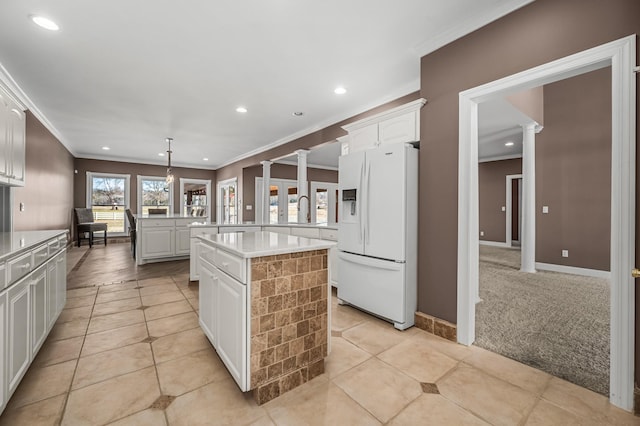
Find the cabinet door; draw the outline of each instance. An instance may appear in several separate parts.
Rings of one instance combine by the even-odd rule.
[[[378,132],[378,125],[377,123],[349,132],[349,152],[351,153],[367,149],[373,148],[377,146],[379,137]]]
[[[176,228],[175,247],[175,255],[189,255],[190,249],[190,230],[187,228]]]
[[[46,338],[48,329],[47,306],[47,268],[43,266],[30,275],[30,279],[31,325],[31,353],[33,359]]]
[[[417,130],[417,123],[418,115],[415,111],[410,113],[382,121],[379,124],[379,139],[381,144],[414,142],[419,140],[419,133]]]
[[[216,318],[215,305],[218,288],[218,274],[213,266],[202,260],[199,263],[199,273],[200,277],[199,288],[199,322],[203,330],[214,347],[217,347],[216,332]]]
[[[11,153],[8,136],[9,132],[9,99],[2,89],[0,87],[0,178],[0,182],[6,183],[8,182],[10,158]]]
[[[7,401],[8,381],[7,383],[8,375],[6,370],[7,348],[6,336],[7,324],[7,292],[0,293],[0,414],[5,406]]]
[[[247,316],[246,301],[246,286],[224,273],[219,273],[217,305],[217,342],[216,351],[243,392],[248,391],[247,376],[247,331],[246,320]]]
[[[141,254],[143,258],[151,258],[173,256],[174,252],[174,234],[175,228],[163,227],[159,227],[155,228],[144,228],[140,234],[141,238]]]
[[[47,263],[47,313],[47,329],[49,330],[52,328],[57,316],[57,299],[58,285],[57,260],[59,256],[54,257],[56,258],[50,259]]]
[[[11,140],[11,155],[10,159],[11,177],[11,185],[24,186],[25,178],[25,143],[26,117],[25,113],[16,106],[15,106],[10,109],[9,116],[9,133]]]
[[[7,344],[8,352],[7,372],[8,394],[11,394],[15,389],[29,366],[31,349],[31,313],[29,295],[31,277],[26,277],[9,289],[8,296]]]
[[[56,300],[57,308],[54,320],[54,322],[62,311],[66,303],[66,286],[67,280],[66,252],[65,248],[56,258],[56,264],[57,262],[56,271],[57,276],[56,283],[57,287],[56,294]]]

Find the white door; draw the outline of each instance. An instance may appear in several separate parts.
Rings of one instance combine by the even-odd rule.
[[[217,347],[216,330],[216,316],[215,305],[218,282],[218,273],[216,268],[204,261],[200,260],[199,265],[199,273],[200,277],[199,284],[199,322],[203,330],[214,347]]]
[[[366,224],[364,234],[365,247],[364,251],[366,255],[385,259],[398,260],[405,260],[406,204],[406,154],[408,147],[404,144],[394,144],[367,151],[367,164],[365,172],[365,193],[366,207],[363,212]]]
[[[338,184],[334,183],[318,182],[311,182],[311,222],[317,224],[334,224],[338,222],[338,196],[339,192],[338,188]]]
[[[62,312],[66,303],[66,278],[67,274],[66,267],[66,249],[64,249],[61,254],[56,257],[56,264],[57,262],[56,271],[57,276],[56,283],[57,287],[56,296],[56,300],[57,308],[55,318]]]
[[[57,281],[58,279],[57,267],[58,263],[57,260],[60,255],[59,255],[47,262],[47,282],[46,286],[47,290],[47,329],[51,329],[57,316],[57,294],[59,286]]]
[[[7,377],[8,387],[8,393],[10,394],[14,391],[28,367],[30,362],[31,346],[31,328],[30,321],[31,313],[29,295],[29,285],[31,278],[28,276],[11,287],[8,293],[8,314],[7,327],[8,333],[7,337],[8,357],[8,373]]]
[[[246,307],[246,286],[224,273],[219,273],[217,309],[217,343],[216,350],[242,391],[248,391],[247,381],[246,342],[247,331],[246,318],[247,314]]]
[[[8,99],[4,92],[0,88],[0,178],[8,177],[10,174],[11,153],[9,141],[7,139],[9,128],[9,104]]]
[[[338,201],[340,206],[339,211],[340,218],[339,227],[338,246],[339,250],[362,254],[363,252],[363,212],[364,194],[362,193],[365,168],[365,151],[355,152],[339,157],[339,189],[342,195],[342,199]]]
[[[190,249],[190,232],[189,228],[176,228],[175,247],[175,255],[189,255]]]
[[[269,224],[278,224],[297,223],[297,181],[285,179],[274,179],[269,180],[270,185],[269,208]],[[256,223],[261,223],[262,219],[262,206],[263,182],[262,178],[256,178],[255,193],[255,204],[256,208],[255,215],[255,219]]]
[[[0,411],[1,413],[7,401],[7,394],[8,384],[7,382],[8,376],[6,368],[7,350],[6,332],[7,328],[7,292],[5,292],[0,294]]]
[[[13,183],[20,183],[24,184],[25,176],[25,150],[26,146],[25,133],[25,123],[26,117],[24,112],[16,108],[12,108],[10,111],[9,133],[11,136],[11,175]]]
[[[47,306],[47,268],[44,266],[31,274],[30,284],[31,320],[31,355],[33,359],[46,338],[48,329]]]

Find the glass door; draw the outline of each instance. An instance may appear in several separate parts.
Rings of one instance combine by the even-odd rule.
[[[129,208],[129,175],[103,174],[99,173],[87,172],[87,207],[92,209],[95,222],[106,223],[108,227],[108,235],[126,235],[127,230],[125,220],[125,209]]]

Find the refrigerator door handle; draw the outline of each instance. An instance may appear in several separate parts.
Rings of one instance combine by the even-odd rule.
[[[364,227],[363,220],[364,220],[362,207],[363,205],[363,183],[364,169],[365,165],[363,162],[360,169],[359,184],[359,190],[361,193],[357,199],[357,203],[359,219],[358,223],[359,229],[359,234],[358,232],[359,239],[359,243],[362,244],[363,242],[364,234],[363,225]]]
[[[338,252],[338,257],[342,260],[349,263],[371,267],[378,269],[385,270],[396,271],[400,270],[404,267],[404,263],[400,263],[392,261],[386,261],[382,260],[359,255],[349,254],[351,253]]]
[[[370,170],[371,166],[370,162],[367,162],[366,179],[366,190],[367,194],[366,199],[367,204],[366,213],[366,227],[365,244],[371,243],[370,242],[370,185]]]

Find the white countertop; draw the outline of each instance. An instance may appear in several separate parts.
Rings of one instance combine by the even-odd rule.
[[[338,224],[326,225],[328,224],[304,223],[275,224],[269,224],[265,225],[253,223],[231,224],[220,224],[208,222],[207,223],[206,218],[198,223],[194,223],[188,226],[206,226],[229,227],[291,227],[308,228],[329,229],[338,230]]]
[[[178,213],[170,213],[168,214],[159,214],[155,215],[143,214],[136,214],[133,216],[137,219],[179,219],[193,219],[194,221],[207,222],[207,216],[195,216],[185,215]]]
[[[41,231],[34,231],[12,232],[0,233],[0,260],[15,254],[21,251],[26,251],[49,239],[65,234],[69,231],[66,230],[45,230]]]
[[[326,249],[336,246],[334,242],[295,236],[273,232],[262,231],[258,232],[229,233],[215,234],[206,234],[198,236],[203,243],[209,245],[222,249],[244,258],[251,258],[281,254]]]

